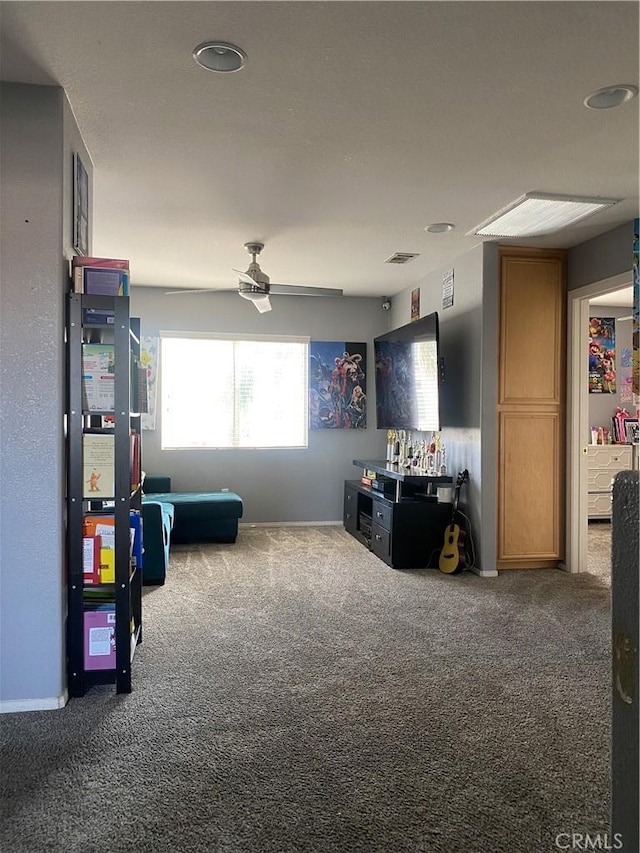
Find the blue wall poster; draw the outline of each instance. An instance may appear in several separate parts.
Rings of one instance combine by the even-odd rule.
[[[366,427],[366,343],[310,341],[309,395],[309,429],[362,429]]]

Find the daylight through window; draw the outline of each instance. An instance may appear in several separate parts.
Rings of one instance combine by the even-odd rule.
[[[300,338],[236,338],[221,336],[163,336],[161,340],[162,448],[266,448],[307,446],[307,386],[308,340]]]

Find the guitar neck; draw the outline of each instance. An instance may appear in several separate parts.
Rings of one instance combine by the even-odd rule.
[[[466,469],[459,473],[456,481],[452,515],[450,527],[453,530],[456,514],[458,510],[461,489],[462,485],[468,478],[468,472]]]

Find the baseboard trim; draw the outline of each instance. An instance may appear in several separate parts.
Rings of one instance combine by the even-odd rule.
[[[312,527],[335,526],[343,526],[343,520],[337,521],[293,521],[271,522],[239,522],[239,528],[252,528],[275,527]]]
[[[35,699],[15,700],[0,700],[0,714],[24,712],[50,710],[58,710],[64,707],[68,701],[68,693],[66,688],[59,697],[47,697]]]
[[[483,569],[479,567],[470,567],[470,571],[481,577],[490,578],[494,578],[499,576],[497,569]]]

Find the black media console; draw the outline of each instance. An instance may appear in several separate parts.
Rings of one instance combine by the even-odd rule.
[[[387,487],[379,491],[357,480],[345,480],[343,521],[346,530],[384,562],[395,569],[423,568],[437,564],[437,554],[443,546],[445,526],[451,521],[452,504],[438,503],[436,494],[431,493],[439,485],[452,484],[452,477],[419,475],[409,469],[390,463],[373,460],[353,460],[354,466],[377,472],[379,482]]]

